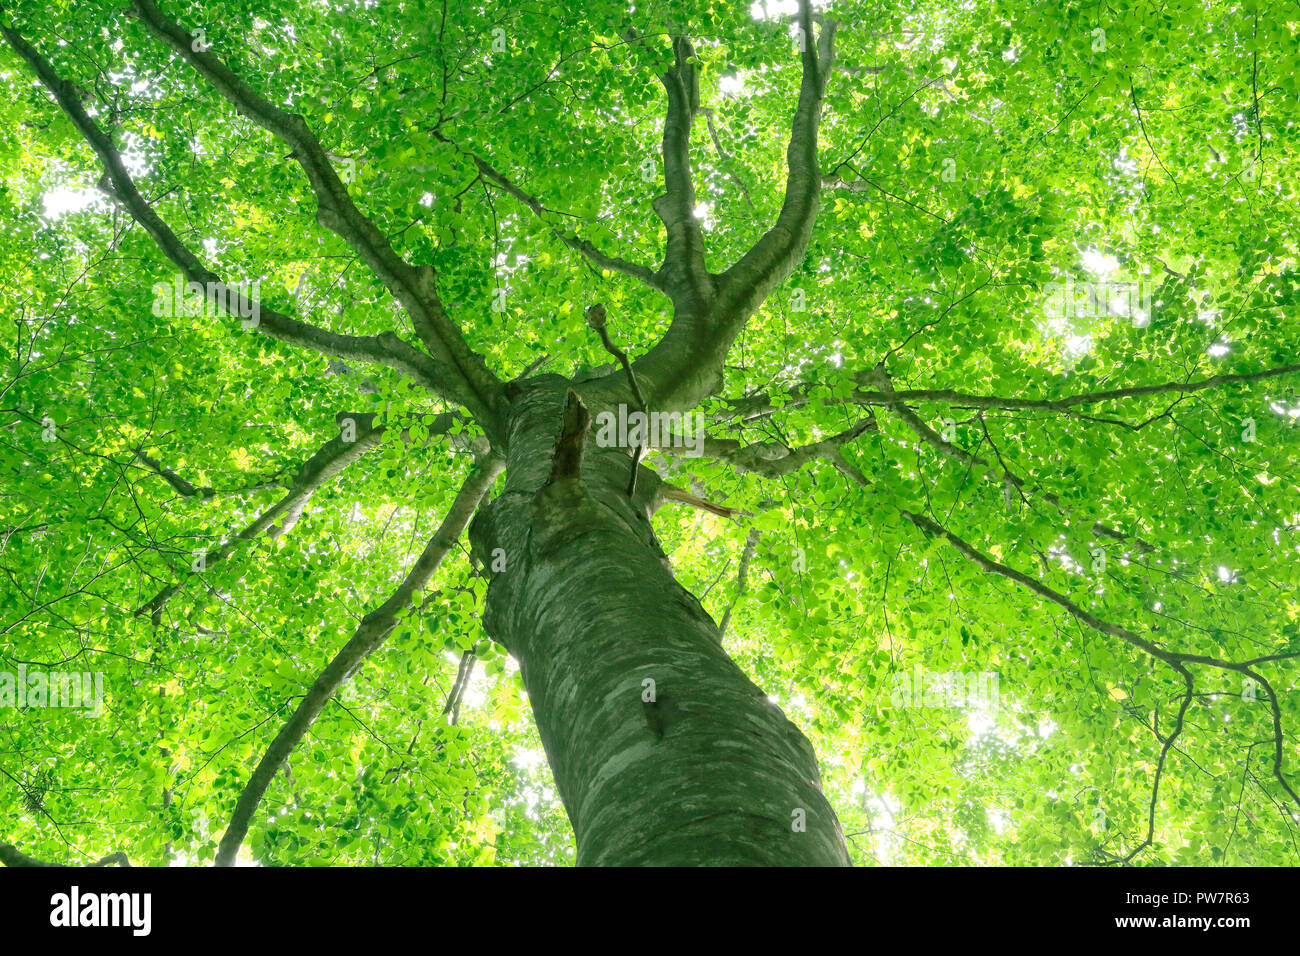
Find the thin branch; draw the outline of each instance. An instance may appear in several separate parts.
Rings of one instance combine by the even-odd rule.
[[[724,170],[741,191],[751,208],[755,206],[753,199],[745,183],[741,180],[732,167],[739,165],[733,156],[724,149],[721,142],[715,125],[713,109],[699,109],[698,113],[704,116],[711,139],[719,156],[722,161]]]
[[[449,723],[454,726],[458,721],[461,704],[470,680],[477,657],[471,649],[463,653],[459,662],[457,675],[442,712],[443,716],[449,717]]]
[[[1077,406],[1144,396],[1173,393],[1188,394],[1225,385],[1254,382],[1285,375],[1300,373],[1300,362],[1249,373],[1221,374],[1197,381],[1173,382],[1085,393],[1054,399],[1032,399],[974,395],[949,389],[900,390],[889,393],[858,390],[851,396],[856,403],[864,405],[891,405],[897,402],[939,402],[974,408],[1066,410]],[[861,375],[870,376],[871,371]]]
[[[845,180],[837,175],[827,175],[822,178],[822,188],[837,189],[858,193],[873,189],[896,201],[904,204],[944,223],[950,222],[948,218],[888,190],[869,179],[851,180]]]
[[[136,457],[163,479],[179,494],[185,497],[193,497],[207,499],[215,496],[215,489],[209,486],[197,487],[157,460],[148,455],[142,448],[137,448]]]
[[[725,611],[718,628],[718,638],[721,643],[727,629],[734,609],[747,589],[747,579],[749,567],[761,536],[759,530],[754,528],[749,531],[740,560],[738,569],[736,590],[732,600]]]
[[[649,411],[627,354],[616,346],[609,335],[606,319],[606,311],[603,305],[595,304],[586,309],[585,317],[588,326],[597,332],[605,349],[619,361],[628,379],[629,385],[640,411],[648,416]],[[627,495],[631,499],[635,494],[637,475],[640,462],[645,453],[647,436],[633,450]]]
[[[665,286],[652,270],[645,266],[604,254],[590,242],[571,232],[566,232],[555,226],[550,226],[551,231],[555,238],[569,248],[582,255],[598,268],[632,277],[658,291],[665,291]],[[530,209],[540,219],[546,223],[549,211],[540,199],[524,190],[481,157],[465,150],[485,179],[499,187]],[[436,134],[441,141],[454,145],[444,135]]]
[[[1088,626],[1103,633],[1116,637],[1167,663],[1178,662],[1187,657],[1164,650],[1156,644],[1127,629],[1100,619],[1037,579],[999,562],[984,554],[956,535],[929,518],[900,508],[899,513],[907,520],[929,534],[943,537],[955,548],[986,571],[1008,578],[1062,608]]]
[[[1168,755],[1184,728],[1185,716],[1194,696],[1194,678],[1190,671],[1178,663],[1170,665],[1183,677],[1186,689],[1177,712],[1174,729],[1164,738],[1155,730],[1157,738],[1161,740],[1162,746],[1155,769],[1148,811],[1148,827],[1145,839],[1119,862],[1123,864],[1130,862],[1143,850],[1152,845],[1154,839],[1160,784]]]
[[[503,463],[498,457],[488,456],[476,462],[443,521],[403,581],[386,601],[364,617],[350,640],[318,676],[289,719],[277,734],[258,764],[238,800],[230,822],[221,840],[215,861],[217,866],[232,866],[248,829],[253,814],[274,777],[330,699],[361,668],[365,661],[384,641],[397,624],[401,615],[409,610],[415,593],[424,588],[461,536],[478,506],[503,468]]]
[[[984,570],[1016,582],[1063,609],[1085,625],[1104,634],[1116,637],[1183,673],[1182,665],[1199,664],[1246,675],[1258,682],[1267,692],[1271,703],[1275,745],[1274,776],[1288,795],[1300,806],[1300,797],[1286,778],[1283,770],[1284,742],[1280,708],[1275,692],[1268,681],[1252,668],[1252,662],[1235,662],[1209,656],[1170,651],[1128,629],[1104,620],[1084,609],[1064,595],[1036,579],[1012,568],[979,551],[963,539],[929,518],[898,508],[901,516],[928,534],[944,538],[957,550]]]
[[[231,538],[201,555],[201,571],[206,571],[235,552],[243,544],[270,530],[272,537],[278,537],[288,532],[296,523],[306,505],[317,490],[381,442],[384,426],[375,427],[373,414],[344,414],[337,416],[341,426],[350,421],[355,425],[355,434],[342,433],[327,442],[304,463],[294,479],[287,494]],[[135,611],[135,617],[147,613],[157,622],[170,599],[183,588],[191,574],[164,588]],[[437,429],[447,431],[453,423],[453,416],[446,414],[443,421],[431,427],[431,435]]]
[[[964,464],[991,467],[988,460],[947,441],[924,422],[911,407],[899,400],[886,407],[905,423],[925,443],[946,457]],[[1091,527],[1093,534],[1122,543],[1131,541],[1143,554],[1156,550],[1154,546],[1139,537],[1127,534],[1097,520]],[[1013,474],[997,452],[1004,482],[1017,490],[1024,497],[1027,483],[1017,475]],[[874,382],[882,394],[895,396],[890,380],[882,368],[874,369],[876,376]],[[1049,492],[1038,492],[1037,496],[1068,517],[1072,511],[1060,501],[1056,494]]]
[[[138,460],[159,476],[181,496],[209,500],[219,496],[245,494],[285,486],[285,482],[277,476],[256,484],[236,489],[218,490],[210,486],[195,486],[172,469],[146,453],[143,448],[137,448],[135,453]]]

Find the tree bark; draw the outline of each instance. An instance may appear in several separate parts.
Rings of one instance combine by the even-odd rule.
[[[485,627],[517,659],[551,768],[576,834],[578,865],[849,865],[840,825],[822,793],[814,750],[800,732],[727,655],[715,624],[695,597],[676,581],[648,521],[660,489],[652,473],[644,469],[633,499],[627,496],[630,448],[599,448],[589,438],[577,477],[551,464],[563,426],[567,383],[554,375],[529,380],[511,405],[506,489],[474,519],[470,535],[478,558],[494,571],[486,599]]]

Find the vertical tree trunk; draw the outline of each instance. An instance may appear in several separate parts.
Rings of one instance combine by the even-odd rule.
[[[653,477],[643,470],[635,500],[626,495],[630,462],[626,449],[601,449],[589,438],[580,477],[548,481],[561,422],[566,382],[549,376],[531,380],[512,406],[506,488],[476,519],[470,531],[477,556],[494,571],[488,593],[484,625],[518,659],[542,741],[577,838],[579,865],[848,865],[848,856],[837,819],[822,793],[815,754],[807,741],[723,651],[716,626],[695,597],[675,581],[647,519],[656,490]]]

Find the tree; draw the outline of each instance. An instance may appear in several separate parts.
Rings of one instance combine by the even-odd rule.
[[[4,300],[15,329],[3,388],[2,633],[13,711],[0,764],[11,859],[234,861],[243,846],[261,863],[843,864],[857,862],[1271,863],[1296,859],[1297,502],[1296,26],[1263,4],[878,4],[537,6],[409,0],[376,6],[91,1],[64,8],[9,3],[2,14],[11,141],[5,148]]]

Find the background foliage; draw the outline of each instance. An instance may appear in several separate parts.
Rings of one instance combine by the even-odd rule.
[[[985,465],[942,456],[889,408],[844,452],[865,487],[822,460],[775,481],[708,459],[650,459],[667,477],[755,516],[738,521],[667,507],[655,521],[680,578],[718,619],[734,604],[726,646],[811,738],[858,863],[1046,864],[1107,862],[1143,844],[1159,755],[1185,689],[1180,675],[919,532],[896,509],[927,514],[981,551],[1043,581],[1092,613],[1180,651],[1236,660],[1300,652],[1295,375],[1187,394],[1164,393],[1066,411],[923,402],[916,414]],[[147,236],[97,193],[94,157],[17,56],[1,52],[0,313],[6,328],[0,406],[0,664],[104,672],[107,712],[99,720],[63,710],[0,712],[0,811],[8,839],[36,857],[79,860],[123,848],[135,862],[208,862],[247,773],[299,695],[417,555],[470,465],[454,440],[386,441],[321,490],[290,534],[259,539],[179,592],[156,623],[133,610],[284,493],[275,487],[331,435],[337,411],[375,411],[394,424],[441,407],[390,372],[344,366],[240,330],[237,319],[154,316],[152,285],[173,275]],[[885,359],[895,387],[1036,399],[1262,370],[1297,362],[1297,116],[1300,8],[1261,0],[1077,3],[835,0],[837,61],[821,131],[822,172],[858,186],[826,189],[813,249],[736,342],[723,395],[769,392],[790,407],[743,422],[721,398],[706,406],[716,437],[799,446],[848,428],[862,373]],[[624,30],[662,34],[671,20],[695,37],[708,123],[697,123],[691,149],[714,270],[733,262],[777,213],[799,64],[778,11],[733,4],[339,3],[215,0],[168,4],[258,90],[304,116],[336,158],[356,162],[351,195],[411,260],[435,264],[444,298],[474,347],[506,378],[548,355],[545,370],[570,374],[608,361],[581,312],[601,301],[624,349],[643,352],[667,325],[667,301],[627,279],[595,271],[551,235],[576,224],[607,253],[657,263],[664,236],[649,202],[663,186],[657,162],[669,41],[627,45]],[[262,864],[527,864],[571,862],[573,846],[514,667],[489,645],[476,616],[484,588],[462,549],[442,568],[427,612],[408,619],[314,727],[260,808],[245,853]],[[337,331],[372,334],[401,322],[396,306],[340,240],[320,228],[301,169],[110,0],[6,3],[5,15],[83,94],[161,215],[224,276],[258,282],[268,305]],[[1185,724],[1162,773],[1151,843],[1132,862],[1261,865],[1300,862],[1297,807],[1274,776],[1274,733],[1267,695],[1244,699],[1241,674],[1201,667]],[[928,672],[996,672],[998,708],[896,708],[894,678],[920,662]],[[1044,286],[1069,280],[1149,282],[1151,315],[1053,318],[1044,309]],[[1261,665],[1278,696],[1287,766],[1299,764],[1296,660]],[[547,203],[546,221],[479,177],[466,149],[484,156]],[[136,456],[139,448],[214,496],[184,498]],[[444,711],[464,650],[481,658],[453,721]],[[1150,543],[1151,551],[1089,533],[1096,520]],[[741,594],[736,573],[751,527],[761,531]]]

